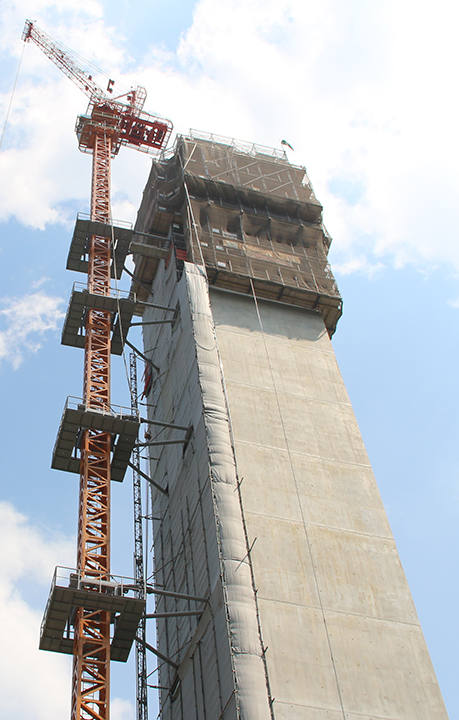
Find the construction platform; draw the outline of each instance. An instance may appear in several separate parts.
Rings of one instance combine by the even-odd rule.
[[[69,396],[64,409],[53,452],[51,468],[80,474],[80,442],[83,430],[90,430],[109,433],[113,436],[111,468],[111,479],[118,482],[122,482],[137,438],[140,425],[140,419],[137,415],[133,415],[131,409],[120,406],[111,405],[109,410],[100,410],[87,407],[82,399]]]
[[[305,169],[290,164],[284,151],[191,131],[188,137],[178,136],[173,150],[163,154],[161,160],[154,161],[137,219],[136,230],[171,238],[171,243],[184,252],[180,259],[205,267],[209,284],[234,293],[252,295],[275,302],[320,312],[331,337],[342,312],[342,300],[327,259],[331,239],[322,223],[322,207],[315,195]],[[131,244],[136,269],[131,288],[136,293],[138,301],[148,301],[148,292],[158,267],[158,257],[138,252],[135,245]],[[183,247],[174,242],[175,233],[182,233]]]
[[[116,221],[116,224],[108,224],[98,221],[91,220],[89,215],[79,213],[77,217],[66,265],[67,269],[88,274],[88,261],[87,256],[90,237],[95,236],[110,238],[113,243],[112,254],[111,277],[121,278],[126,257],[128,253],[133,232],[131,223]]]
[[[112,313],[113,317],[111,341],[111,354],[121,355],[123,351],[126,337],[130,327],[133,315],[136,309],[136,299],[135,294],[115,289],[110,289],[110,295],[103,295],[90,293],[86,284],[76,282],[73,287],[62,331],[61,344],[70,346],[84,348],[86,339],[85,328],[87,311],[91,309],[102,310]]]
[[[86,575],[81,571],[64,567],[56,567],[47,604],[41,626],[39,649],[73,655],[74,630],[73,623],[76,608],[82,607],[88,610],[96,610],[107,611],[111,613],[114,627],[110,647],[110,656],[113,661],[127,662],[132,644],[135,639],[139,622],[145,611],[146,602],[143,590],[134,579],[118,576]]]
[[[131,223],[116,221],[112,224],[91,220],[89,215],[79,213],[77,217],[68,255],[66,269],[88,274],[88,252],[90,237],[95,236],[110,238],[112,243],[111,277],[120,279],[123,271],[127,254],[134,253],[160,259],[167,257],[169,245],[168,239],[158,235],[153,235],[134,231]]]

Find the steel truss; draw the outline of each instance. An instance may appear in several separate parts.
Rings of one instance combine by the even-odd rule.
[[[109,579],[110,571],[110,469],[111,435],[86,429],[82,438],[78,531],[77,567],[87,576],[94,574]],[[109,720],[110,612],[76,608],[71,720]],[[84,402],[89,409],[110,410],[110,347],[111,313],[107,311],[90,309],[87,316],[86,329],[84,382]],[[91,219],[110,224],[110,174],[111,138],[101,131],[95,137],[93,157],[91,209]],[[111,237],[92,236],[89,249],[88,288],[92,294],[109,295],[110,289]]]
[[[141,488],[140,455],[140,449],[135,446],[132,456],[134,506],[134,576],[139,589],[139,596],[144,596],[145,588],[144,553],[143,542],[142,513]],[[146,644],[146,619],[142,618],[138,627],[136,641],[137,715],[137,720],[148,720],[148,698]],[[130,375],[131,407],[133,414],[137,414],[138,408],[137,366],[135,353],[130,353]]]

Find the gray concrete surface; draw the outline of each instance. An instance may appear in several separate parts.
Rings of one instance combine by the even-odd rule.
[[[260,300],[258,318],[255,300],[212,289],[211,300],[232,425],[245,522],[255,578],[259,611],[275,718],[279,720],[444,720],[447,716],[410,593],[354,414],[321,315]]]

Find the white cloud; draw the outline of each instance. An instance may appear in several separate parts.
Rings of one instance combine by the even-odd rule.
[[[30,605],[29,596],[36,597],[37,587],[45,597],[52,578],[54,567],[57,563],[64,565],[74,563],[74,541],[58,535],[46,534],[34,526],[9,503],[0,501],[0,613],[2,620],[0,627],[0,645],[4,649],[0,657],[0,674],[2,678],[2,691],[0,695],[0,717],[12,717],[16,720],[58,720],[69,715],[70,679],[70,659],[61,655],[39,651],[38,647],[40,623],[44,607],[37,608]],[[25,692],[24,678],[28,678]]]
[[[334,272],[338,277],[341,275],[346,275],[359,272],[371,277],[384,268],[384,264],[379,262],[375,263],[371,263],[366,257],[356,256],[343,263],[334,263],[333,268]]]
[[[351,156],[368,189],[360,210],[367,215],[367,224],[377,237],[376,250],[397,252],[399,245],[409,249],[410,259],[435,260],[446,251],[457,267],[459,258],[455,237],[458,227],[455,203],[457,180],[454,166],[449,159],[457,143],[455,130],[457,110],[451,93],[447,92],[457,60],[456,45],[438,34],[438,21],[433,25],[443,49],[439,57],[425,51],[425,39],[432,36],[432,14],[426,7],[417,12],[419,28],[407,62],[406,55],[407,37],[411,37],[411,14],[404,13],[402,33],[399,20],[396,24],[397,49],[389,52],[394,38],[392,22],[379,29],[381,10],[364,11],[369,27],[361,21],[357,47],[348,59],[353,39],[345,35],[362,4],[354,3],[354,10],[343,18],[342,3],[325,2],[319,11],[312,2],[254,3],[247,18],[247,3],[228,2],[226,18],[217,3],[204,0],[198,5],[193,28],[179,50],[185,58],[191,54],[204,68],[193,105],[199,97],[208,114],[209,105],[205,102],[208,79],[214,79],[215,101],[220,113],[211,112],[218,128],[224,121],[227,134],[253,132],[253,138],[275,144],[291,127],[301,160],[309,158],[330,177],[337,159],[345,174]],[[437,238],[440,207],[449,223],[448,238],[439,243]],[[348,235],[360,233],[361,212],[347,219]],[[452,18],[446,2],[439,2],[442,31]],[[343,83],[332,93],[329,81],[341,73]],[[333,49],[338,36],[347,62]],[[213,119],[201,117],[199,125],[204,128]],[[441,132],[437,132],[439,106],[443,109],[441,116]],[[238,50],[234,53],[233,38],[238,33]],[[231,102],[217,103],[221,94]],[[426,96],[426,80],[430,81],[428,100]],[[204,24],[205,38],[200,23]]]
[[[344,252],[344,262],[358,250],[392,257],[396,267],[411,262],[421,265],[443,260],[459,267],[458,218],[456,207],[458,182],[455,164],[457,110],[455,98],[448,88],[453,86],[459,51],[451,36],[458,13],[454,6],[441,0],[433,16],[430,6],[407,1],[399,5],[388,0],[377,4],[331,0],[323,3],[256,0],[248,6],[238,0],[216,3],[212,0],[201,0],[196,9],[194,25],[183,39],[179,51],[187,81],[184,106],[196,126],[232,135],[250,132],[253,139],[273,145],[286,135],[297,151],[289,155],[294,162],[307,162],[318,195],[324,204],[326,222],[335,238],[335,248]],[[357,178],[362,188],[361,196],[352,202],[331,191],[331,180]]]
[[[38,528],[31,525],[26,517],[18,512],[10,503],[0,501],[0,576],[1,580],[0,591],[3,597],[13,595],[13,585],[21,578],[26,577],[29,582],[50,585],[56,561],[56,557],[60,555],[60,564],[64,565],[70,563],[74,555],[74,542],[60,535],[54,535],[48,536]]]
[[[62,33],[66,33],[66,20],[78,21],[82,25],[91,21],[95,22],[103,16],[103,4],[97,0],[80,0],[77,7],[69,0],[34,0],[32,6],[29,0],[2,0],[0,15],[0,26],[2,33],[2,44],[18,56],[22,47],[16,42],[21,36],[26,18],[35,20],[39,18],[44,30],[49,24],[55,25],[60,20],[62,24]]]
[[[457,108],[453,92],[459,50],[453,34],[459,12],[448,0],[439,0],[434,14],[430,4],[408,0],[383,0],[379,3],[299,0],[201,0],[195,5],[193,25],[183,35],[176,54],[151,46],[138,69],[137,78],[121,71],[131,63],[127,44],[110,19],[104,19],[104,2],[84,2],[75,11],[67,0],[53,3],[41,0],[37,11],[47,18],[47,29],[128,86],[138,80],[150,91],[146,106],[172,118],[179,132],[193,127],[277,147],[283,136],[293,145],[292,162],[307,164],[342,265],[365,253],[400,266],[410,262],[420,267],[443,261],[459,268],[459,216],[455,206],[459,183],[453,158],[457,151]],[[26,224],[42,228],[48,223],[67,222],[66,202],[77,199],[85,210],[89,190],[90,162],[76,151],[72,129],[76,115],[85,110],[85,97],[32,45],[27,50],[0,164],[0,220],[13,215]],[[132,220],[149,167],[141,154],[124,150],[114,164],[113,193],[116,199],[113,214]],[[5,46],[17,55],[25,5],[10,2],[2,6],[1,15],[7,38]],[[352,184],[352,199],[347,192]]]
[[[46,276],[44,276],[34,281],[31,285],[33,289],[38,289],[49,281],[51,280],[51,278]]]
[[[0,359],[9,360],[15,369],[21,364],[25,352],[35,352],[41,347],[40,340],[46,331],[56,330],[58,321],[64,316],[59,307],[64,300],[60,298],[49,296],[41,291],[20,297],[1,300],[0,318],[3,317],[6,322],[6,329],[0,332]]]
[[[118,698],[114,698],[111,702],[110,709],[110,714],[111,720],[135,720],[135,710],[132,704],[128,701]]]

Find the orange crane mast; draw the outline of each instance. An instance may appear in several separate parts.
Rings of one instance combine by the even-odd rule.
[[[33,21],[26,20],[22,40],[33,42],[71,79],[89,96],[88,112],[78,118],[76,128],[80,151],[92,154],[91,220],[111,226],[110,195],[110,174],[111,160],[123,145],[145,152],[159,151],[166,145],[172,130],[171,122],[143,112],[146,90],[138,87],[119,97],[112,97],[114,83],[110,79],[106,93],[98,87],[89,73],[81,68],[70,52],[38,28]],[[85,428],[81,440],[78,527],[77,569],[86,579],[93,577],[99,582],[110,582],[110,489],[112,434]],[[71,720],[109,720],[110,610],[77,607],[74,621]],[[87,410],[110,412],[110,368],[112,311],[92,307],[87,313],[85,333],[83,402]],[[109,296],[111,287],[112,255],[112,236],[91,235],[88,250],[88,292],[94,295]]]

